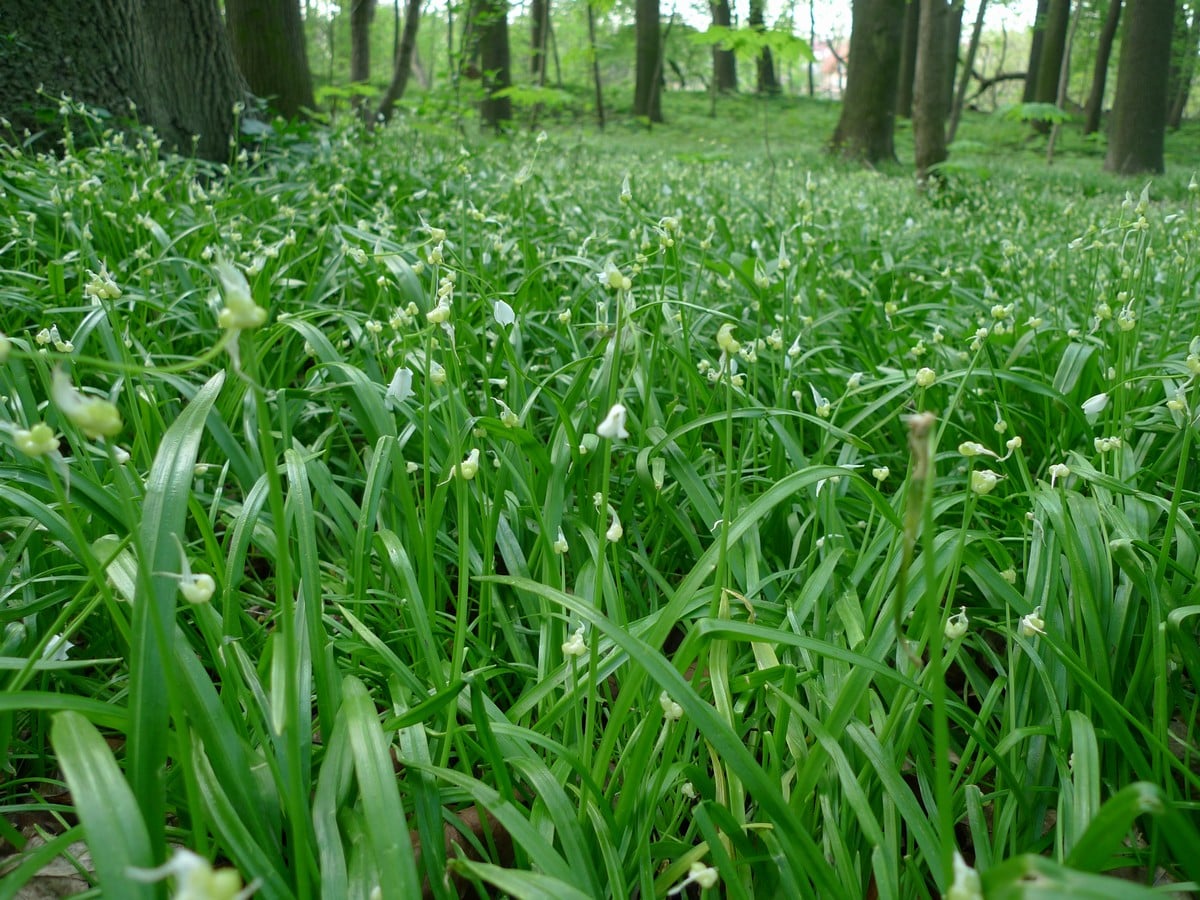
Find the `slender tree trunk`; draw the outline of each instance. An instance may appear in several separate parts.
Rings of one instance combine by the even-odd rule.
[[[1118,27],[1122,4],[1122,0],[1110,0],[1106,16],[1099,34],[1091,88],[1085,105],[1083,133],[1087,135],[1098,131],[1102,112],[1107,79],[1107,75],[1113,43]]]
[[[303,110],[315,108],[311,77],[307,61],[305,39],[298,0],[226,0],[225,5],[227,31],[234,58],[251,91],[258,96],[266,98],[274,111],[287,118],[297,118],[303,114]]]
[[[736,59],[733,51],[714,46],[712,50],[714,90],[724,93],[737,91],[737,74]],[[729,0],[717,0],[710,5],[713,25],[728,28],[732,26],[732,14]]]
[[[1126,32],[1122,43],[1105,170],[1123,174],[1164,171],[1164,150],[1167,108],[1166,87],[1172,40],[1175,0],[1137,0],[1130,5]]]
[[[896,81],[900,59],[899,45],[905,10],[905,0],[854,0],[849,65],[840,118],[831,141],[831,149],[843,157],[861,160],[869,164],[895,160],[894,139],[894,112]]]
[[[588,36],[594,87],[595,105],[598,128],[602,131],[605,125],[605,109],[603,99],[602,83],[598,57],[596,35],[594,9],[590,0],[585,0],[587,13]]]
[[[907,0],[905,10],[901,44],[899,68],[896,91],[896,114],[903,118],[912,118],[913,92],[921,5],[919,0]]]
[[[1052,104],[1056,103],[1070,17],[1070,0],[1051,0],[1047,15],[1034,97],[1034,102]],[[1049,123],[1043,121],[1035,120],[1033,124],[1036,131],[1043,133],[1049,133]]]
[[[370,80],[370,27],[374,17],[376,0],[353,0],[350,10],[351,40],[351,66],[350,77],[352,85],[368,85]],[[365,118],[370,116],[370,101],[359,93],[351,96],[351,105]]]
[[[479,46],[484,96],[480,106],[481,121],[484,126],[500,130],[504,121],[512,120],[512,102],[510,96],[497,96],[497,93],[511,86],[510,55],[507,20],[507,0],[478,0],[478,11]]]
[[[810,26],[809,37],[809,48],[815,48],[816,44],[815,11],[815,0],[810,0],[809,5],[809,22]],[[807,73],[808,95],[812,99],[815,95],[815,78],[814,74],[815,66],[815,61],[810,57],[807,64]]]
[[[420,22],[421,0],[407,0],[405,10],[404,26],[395,58],[393,75],[388,87],[381,99],[377,116],[385,122],[389,122],[394,114],[394,107],[404,94],[412,67],[417,35]]]
[[[1200,49],[1196,46],[1200,40],[1200,10],[1193,8],[1185,42],[1183,62],[1176,90],[1169,97],[1168,127],[1173,130],[1178,130],[1181,126],[1184,112],[1187,106],[1191,84],[1195,71],[1196,56]]]
[[[948,18],[951,13],[944,0],[921,0],[921,22],[919,32],[913,107],[913,131],[915,158],[918,180],[923,183],[928,179],[931,168],[947,159],[945,120],[948,103],[946,98],[949,82],[949,56],[946,46],[949,36]]]
[[[962,73],[953,105],[946,140],[947,144],[953,143],[965,104],[965,100],[973,70],[974,61],[980,43],[987,5],[987,0],[980,0]]]
[[[780,86],[776,75],[773,56],[769,48],[763,47],[756,60],[756,88],[759,93],[774,94],[780,92]],[[748,23],[752,29],[760,33],[765,31],[765,24],[763,0],[750,0]]]
[[[662,73],[662,45],[659,0],[636,0],[636,76],[633,115],[647,119],[651,122],[662,122],[661,97],[657,82]]]
[[[1033,28],[1031,34],[1029,62],[1027,66],[1022,101],[1027,103],[1034,101],[1037,92],[1036,88],[1043,49],[1046,23],[1050,4],[1050,0],[1038,0]]]
[[[946,99],[946,115],[950,115],[954,92],[962,34],[962,24],[965,11],[965,3],[961,0],[955,0],[951,4],[947,16],[947,36],[946,40],[947,62],[947,85],[944,95]]]
[[[549,0],[531,0],[530,7],[530,14],[532,22],[530,67],[531,74],[535,83],[544,84],[546,64],[546,54],[548,42]]]
[[[1080,2],[1076,7],[1070,23],[1061,65],[1055,104],[1057,108],[1061,110],[1065,108],[1069,83],[1070,67],[1070,60],[1075,36],[1084,7]],[[1057,121],[1052,125],[1047,146],[1047,165],[1053,162],[1055,147],[1058,135],[1061,128],[1061,123]]]

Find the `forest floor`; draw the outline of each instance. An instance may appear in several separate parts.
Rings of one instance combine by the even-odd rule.
[[[1169,135],[1166,176],[1123,180],[1102,173],[1103,145],[1066,127],[1049,166],[1045,139],[1003,116],[969,115],[936,188],[916,190],[907,125],[898,127],[899,164],[870,172],[825,155],[837,108],[805,100],[722,98],[668,96],[666,127],[616,117],[601,136],[581,115],[485,137],[429,100],[374,136],[346,126],[285,129],[219,168],[160,154],[154,146],[80,128],[61,159],[6,155],[0,165],[0,797],[0,899],[100,885],[106,897],[158,897],[164,878],[229,899],[247,882],[260,898],[457,896],[470,887],[516,897],[876,897],[1155,896],[1200,885],[1200,648],[1198,417],[1200,410],[1200,129]]]

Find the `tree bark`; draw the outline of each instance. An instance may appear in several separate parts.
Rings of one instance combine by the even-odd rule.
[[[776,75],[773,57],[769,48],[763,47],[756,60],[756,88],[758,93],[775,94],[780,92],[780,86]],[[752,29],[760,33],[765,31],[765,25],[763,0],[750,0],[748,23]]]
[[[511,86],[510,53],[507,20],[508,0],[478,0],[477,24],[484,96],[480,106],[481,121],[484,126],[500,130],[503,122],[512,120],[512,102],[509,96],[495,96],[499,92]]]
[[[733,51],[714,46],[712,52],[714,90],[723,93],[732,93],[737,91],[737,74],[736,59]],[[710,5],[713,25],[728,28],[732,26],[732,13],[729,0],[717,0]]]
[[[420,22],[421,0],[407,0],[405,12],[404,25],[394,63],[395,67],[391,81],[380,102],[377,116],[385,122],[390,121],[394,114],[394,107],[404,94],[412,67],[417,35]]]
[[[636,44],[636,70],[633,114],[653,122],[662,122],[661,97],[658,81],[662,71],[662,47],[660,23],[660,0],[637,0],[635,28]]]
[[[912,118],[913,90],[917,50],[918,31],[920,16],[920,0],[907,0],[901,43],[901,52],[896,92],[896,115],[905,118]]]
[[[16,131],[42,132],[47,146],[61,136],[63,123],[48,126],[38,115],[47,108],[57,114],[58,97],[64,93],[81,103],[106,109],[114,116],[113,125],[128,121],[152,127],[170,149],[212,160],[228,160],[235,127],[234,105],[246,97],[214,0],[4,0],[3,14],[6,50],[0,58],[0,107]]]
[[[944,0],[921,0],[921,10],[913,108],[913,131],[915,158],[918,181],[923,182],[929,178],[930,168],[947,159],[945,123],[949,77],[949,55],[946,45],[950,36],[949,25],[950,10]]]
[[[1056,103],[1070,17],[1070,0],[1051,0],[1046,18],[1041,57],[1038,64],[1037,78],[1033,100],[1039,103]],[[1048,131],[1048,123],[1034,120],[1035,129],[1044,132]]]
[[[987,5],[987,0],[980,0],[964,65],[962,75],[952,107],[946,140],[947,145],[953,143],[965,104],[966,95],[973,70],[974,61],[980,43]]]
[[[850,59],[840,118],[831,141],[831,149],[845,158],[861,160],[869,164],[894,160],[894,107],[900,56],[899,46],[905,11],[904,0],[855,0],[853,7]]]
[[[1175,0],[1136,0],[1129,8],[1127,27],[1122,44],[1105,169],[1119,174],[1160,173],[1164,171],[1164,150],[1167,108],[1166,90],[1172,40]]]
[[[1122,0],[1111,0],[1098,39],[1092,82],[1088,98],[1085,104],[1083,134],[1087,135],[1098,131],[1101,117],[1113,42],[1118,28],[1122,4]]]
[[[1030,52],[1029,61],[1027,66],[1022,101],[1026,103],[1033,102],[1036,95],[1036,89],[1041,58],[1043,50],[1045,30],[1049,8],[1050,0],[1038,0],[1033,28],[1031,33]]]
[[[946,98],[946,115],[950,115],[956,80],[959,55],[961,45],[963,16],[965,12],[965,3],[961,0],[955,0],[951,4],[947,14],[947,28],[946,49],[947,55],[946,88],[944,94]]]
[[[226,28],[238,68],[254,94],[266,98],[271,109],[287,119],[302,117],[304,110],[315,108],[311,76],[306,54],[304,33],[298,0],[225,0]],[[156,0],[169,4],[169,0]]]
[[[594,10],[591,0],[585,0],[587,11],[588,36],[593,78],[596,116],[598,129],[603,131],[605,124],[605,110],[603,96],[601,72],[598,58]]]

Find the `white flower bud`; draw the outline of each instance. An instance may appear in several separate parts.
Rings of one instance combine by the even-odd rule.
[[[627,439],[629,435],[625,428],[626,416],[626,409],[622,404],[618,403],[612,406],[605,418],[596,428],[596,434],[602,438],[617,439]]]

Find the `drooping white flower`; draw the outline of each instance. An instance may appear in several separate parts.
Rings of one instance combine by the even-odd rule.
[[[562,645],[562,651],[565,657],[579,657],[584,655],[588,652],[588,648],[584,638],[584,626],[581,625]]]
[[[1051,487],[1053,488],[1059,478],[1066,479],[1071,473],[1070,469],[1066,464],[1058,463],[1050,466],[1048,470],[1051,480]]]
[[[945,896],[946,900],[983,900],[982,882],[977,872],[967,864],[959,852],[955,849],[953,862],[954,870],[954,879]]]
[[[256,881],[244,889],[241,874],[232,868],[215,869],[207,860],[191,851],[183,848],[176,848],[171,859],[162,865],[152,869],[128,868],[125,873],[132,879],[146,883],[159,882],[169,877],[175,879],[175,890],[172,896],[173,900],[247,900],[258,886]]]
[[[664,689],[659,696],[659,701],[662,708],[665,720],[672,721],[680,719],[683,714],[683,707],[672,698]]]
[[[627,411],[622,404],[616,402],[610,409],[604,420],[596,428],[596,434],[601,437],[612,439],[627,439],[629,435],[625,427]]]
[[[511,305],[502,299],[498,299],[494,302],[493,311],[494,317],[497,324],[503,327],[509,326],[515,323],[515,313]]]
[[[1083,412],[1091,424],[1099,415],[1107,406],[1109,399],[1108,393],[1101,393],[1088,398],[1081,406]]]
[[[1003,477],[989,469],[971,471],[970,488],[976,494],[983,495],[991,492]]]
[[[917,371],[915,378],[916,384],[922,388],[927,388],[933,385],[936,380],[936,372],[932,369],[928,367],[923,367]]]
[[[1031,638],[1035,635],[1044,634],[1045,621],[1040,614],[1040,605],[1030,613],[1022,617],[1019,623],[1019,633],[1024,637]]]
[[[221,328],[232,331],[237,331],[256,328],[264,324],[267,319],[267,311],[254,302],[249,285],[244,274],[226,260],[219,260],[214,267],[224,298],[224,305],[218,315],[218,323]]]
[[[29,429],[19,429],[14,432],[14,440],[18,450],[30,456],[39,456],[52,454],[58,450],[59,441],[52,428],[44,423],[37,423]]]
[[[718,870],[699,861],[691,863],[688,875],[683,881],[668,892],[671,896],[681,893],[691,884],[696,884],[702,889],[711,889],[716,885],[719,879]]]
[[[389,409],[394,409],[413,395],[412,385],[413,381],[413,371],[407,367],[398,367],[389,384],[385,397],[385,401]]]
[[[732,333],[735,326],[734,323],[727,322],[722,324],[717,333],[716,341],[722,352],[728,357],[733,357],[741,349],[741,344],[733,337]]]
[[[123,425],[119,412],[113,403],[103,398],[85,395],[76,390],[69,378],[60,368],[56,368],[52,375],[52,397],[56,405],[65,416],[88,437],[92,439],[112,437],[119,433]]]
[[[961,606],[959,611],[950,617],[947,621],[944,628],[944,634],[947,639],[952,641],[960,638],[967,632],[969,625],[969,620],[965,611],[967,607]]]
[[[615,510],[613,510],[611,523],[605,534],[606,539],[610,542],[614,542],[620,541],[624,533],[622,524]]]
[[[569,546],[568,542],[563,532],[561,527],[558,527],[557,536],[552,545],[552,549],[556,554],[561,555],[567,553]]]
[[[469,481],[475,478],[479,469],[479,463],[480,453],[478,449],[472,449],[465,460],[458,464],[452,471],[452,475],[456,474],[465,481]]]
[[[42,660],[47,661],[66,661],[68,658],[68,653],[75,645],[69,641],[61,634],[55,634],[50,638],[42,652]]]

